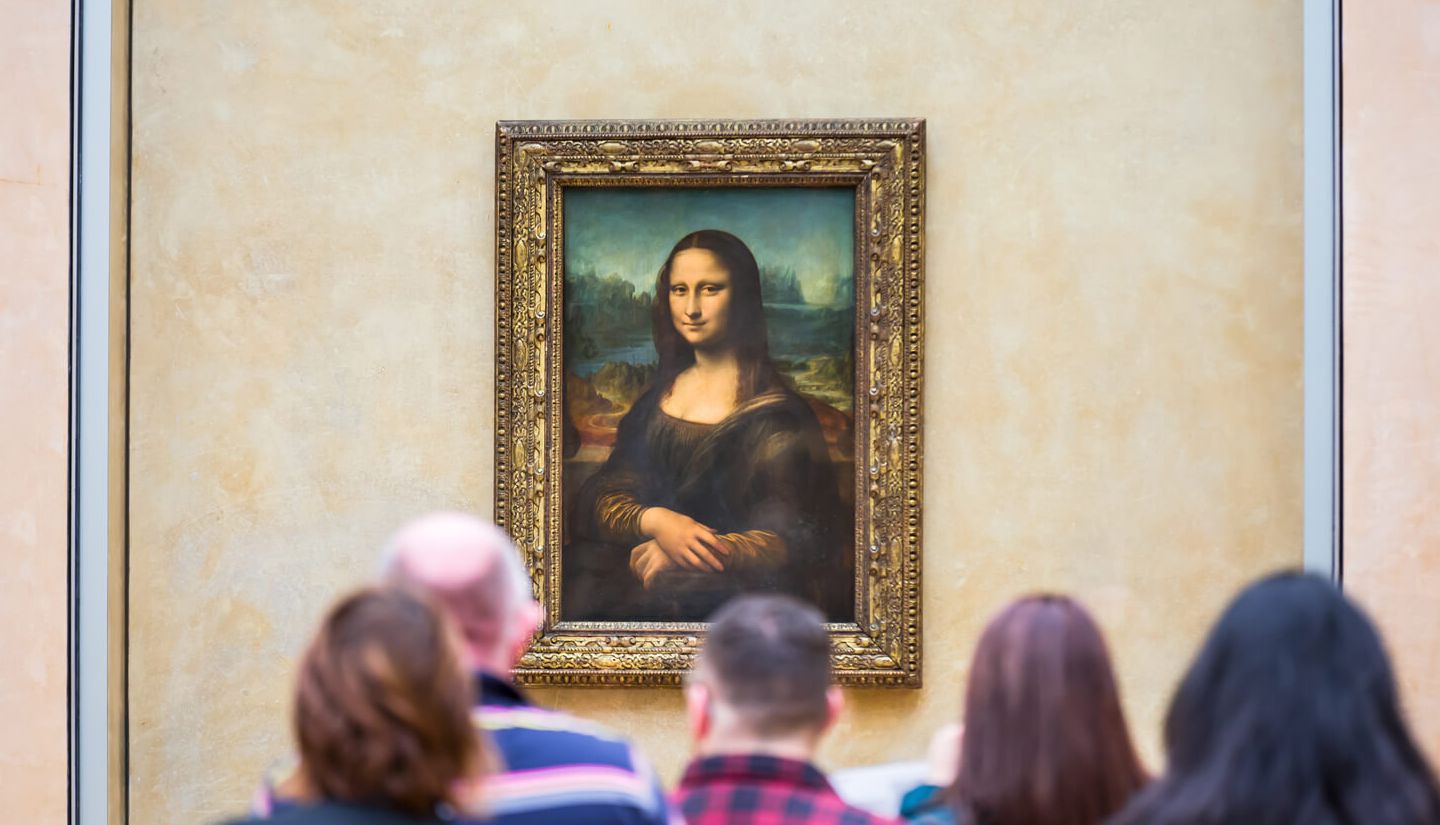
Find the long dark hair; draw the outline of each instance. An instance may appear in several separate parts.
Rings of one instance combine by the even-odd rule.
[[[1388,659],[1376,631],[1361,611],[1326,581],[1294,572],[1268,577],[1242,591],[1220,618],[1175,694],[1165,721],[1168,772],[1129,806],[1114,822],[1153,825],[1432,825],[1440,821],[1440,796],[1432,773],[1408,733]]]
[[[1132,744],[1103,635],[1082,605],[1062,595],[1037,595],[1013,603],[989,623],[974,654],[967,691],[959,773],[947,792],[961,822],[985,825],[1095,825],[1121,808],[1146,779]]]
[[[670,280],[673,261],[679,252],[695,249],[706,250],[713,254],[730,275],[731,289],[727,343],[734,350],[739,366],[738,402],[744,402],[769,389],[777,383],[777,374],[770,360],[768,345],[768,330],[764,314],[759,268],[752,252],[744,242],[730,233],[714,229],[702,229],[686,235],[675,244],[658,273],[652,313],[652,334],[659,361],[656,385],[663,394],[679,374],[695,362],[694,349],[675,328],[669,302]]]

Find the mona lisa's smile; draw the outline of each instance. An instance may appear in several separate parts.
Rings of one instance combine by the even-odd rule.
[[[689,249],[675,255],[670,273],[669,304],[672,321],[680,334],[693,348],[708,349],[724,346],[727,338],[730,306],[732,290],[730,274],[712,252],[702,249]]]

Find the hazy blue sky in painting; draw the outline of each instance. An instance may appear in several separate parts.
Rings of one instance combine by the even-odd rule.
[[[720,229],[736,235],[748,245],[762,268],[794,269],[808,304],[831,305],[833,294],[849,299],[849,290],[836,292],[835,284],[853,282],[853,250],[854,190],[849,188],[596,188],[568,187],[564,193],[566,275],[588,271],[602,277],[615,274],[633,283],[638,291],[652,292],[657,272],[673,245],[683,236],[698,229]]]

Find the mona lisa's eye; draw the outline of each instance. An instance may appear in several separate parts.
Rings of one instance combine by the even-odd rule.
[[[670,293],[673,295],[684,295],[688,287],[682,284],[677,284],[670,287]]]
[[[705,294],[712,295],[719,293],[723,288],[722,286],[714,284],[706,284],[701,289]]]

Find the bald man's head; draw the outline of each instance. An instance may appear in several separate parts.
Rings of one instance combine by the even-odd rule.
[[[470,665],[507,674],[524,648],[539,619],[539,608],[532,595],[530,582],[514,544],[499,527],[464,513],[437,513],[421,517],[401,528],[388,543],[381,573],[387,581],[418,589],[433,596],[449,610],[463,633]]]

